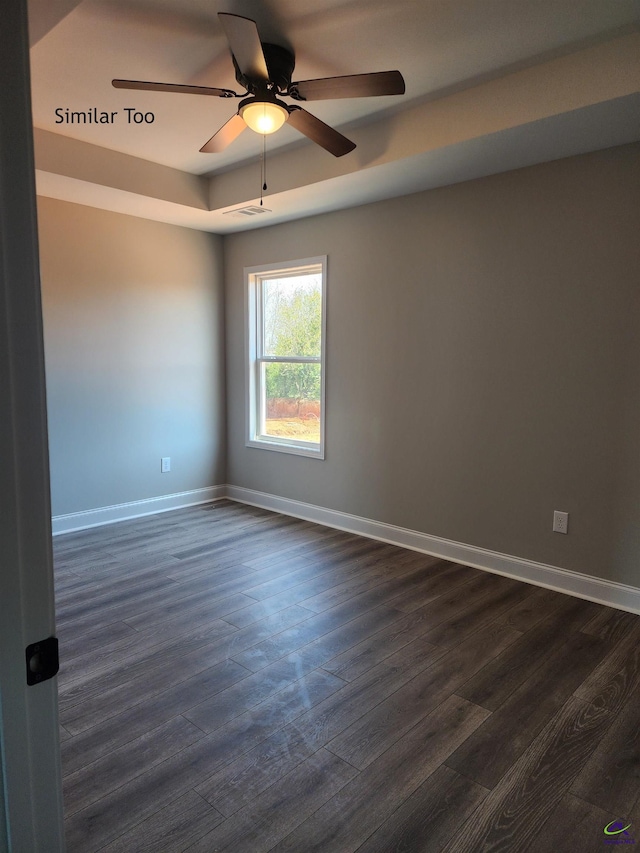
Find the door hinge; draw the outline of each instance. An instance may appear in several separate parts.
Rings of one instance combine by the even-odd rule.
[[[56,675],[59,669],[58,639],[52,636],[46,639],[30,645],[26,649],[26,662],[27,684],[33,685],[49,679]]]

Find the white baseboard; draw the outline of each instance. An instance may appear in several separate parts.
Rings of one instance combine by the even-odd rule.
[[[640,589],[611,581],[449,540],[408,529],[286,498],[231,485],[219,485],[211,487],[52,517],[52,533],[57,535],[209,502],[225,498],[295,517],[449,560],[634,613],[640,614]]]
[[[634,613],[640,613],[640,589],[517,557],[503,554],[349,514],[232,485],[226,487],[225,496],[230,499],[321,524],[463,564]]]
[[[223,485],[210,487],[162,496],[79,512],[56,516],[52,517],[52,531],[54,536],[65,533],[108,524],[200,504],[224,498],[227,492],[227,487]]]

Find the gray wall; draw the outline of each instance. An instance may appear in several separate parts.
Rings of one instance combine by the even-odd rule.
[[[59,515],[225,483],[224,326],[221,237],[40,197],[38,209],[45,339],[53,515]],[[172,472],[160,474],[160,457],[171,456]]]
[[[225,238],[228,417],[228,482],[620,582],[640,585],[639,536],[640,337],[639,328],[640,145],[633,145],[568,159],[394,200]],[[325,462],[244,447],[244,362],[243,267],[325,254],[329,258],[327,401],[327,449]],[[570,535],[551,533],[554,509],[570,512]]]

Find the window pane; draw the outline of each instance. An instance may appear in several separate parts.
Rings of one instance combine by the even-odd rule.
[[[304,356],[321,357],[322,301],[321,272],[320,273],[262,280],[263,342],[265,356]]]
[[[264,435],[320,443],[321,364],[294,364],[266,363],[262,365],[265,391]]]

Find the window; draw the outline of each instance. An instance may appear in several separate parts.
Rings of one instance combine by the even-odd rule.
[[[248,428],[247,445],[302,455],[324,458],[324,395],[325,377],[324,360],[326,284],[326,257],[322,257],[269,266],[246,269],[247,289],[248,346],[247,395]]]

